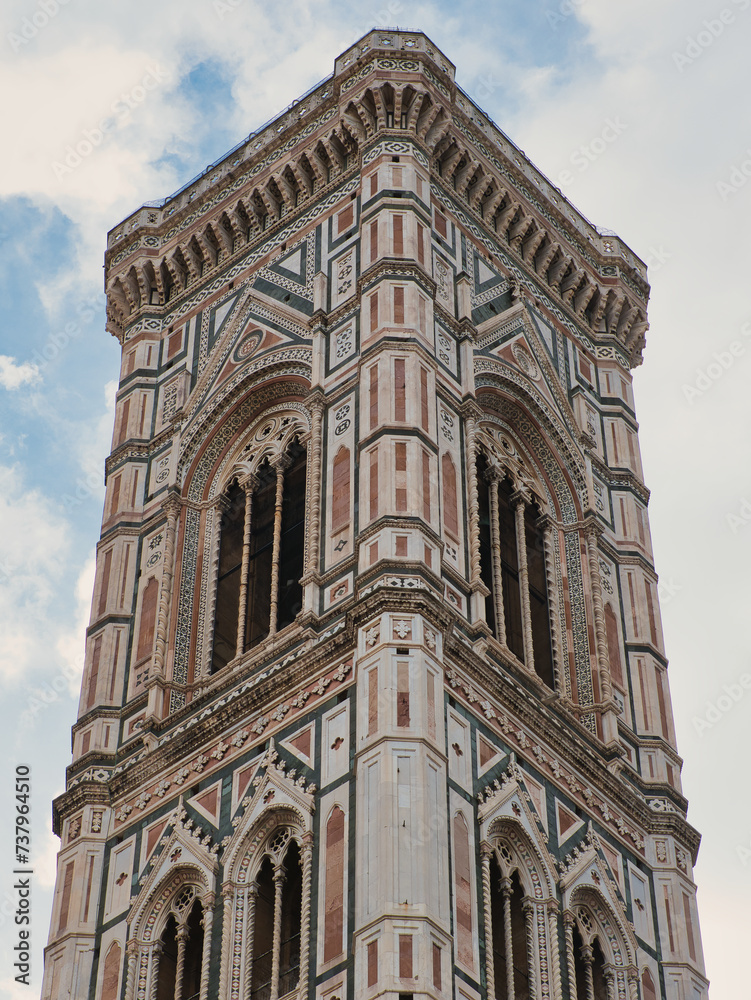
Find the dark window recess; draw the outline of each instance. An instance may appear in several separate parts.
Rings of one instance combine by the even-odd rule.
[[[212,672],[222,669],[230,660],[261,642],[271,630],[271,595],[274,555],[274,528],[277,482],[277,470],[266,461],[255,471],[258,485],[250,496],[250,534],[247,564],[247,586],[243,649],[238,648],[238,626],[246,503],[246,492],[234,481],[226,493],[226,509],[222,517],[213,647]],[[302,446],[295,441],[286,454],[290,464],[284,469],[278,564],[279,569],[276,626],[279,630],[292,623],[302,606],[302,586],[300,582],[303,573],[306,476],[306,453]]]
[[[225,666],[236,655],[237,635],[237,619],[239,602],[245,508],[245,493],[235,480],[226,493],[227,504],[222,516],[220,550],[217,583],[212,670],[216,671]]]
[[[186,998],[198,997],[200,990],[203,948],[203,909],[200,902],[196,899],[188,917],[187,924],[188,935],[185,945],[185,960],[183,970],[181,995]],[[158,970],[156,1000],[173,1000],[176,991],[177,963],[178,946],[177,941],[177,926],[174,915],[170,914],[160,941],[161,947]]]
[[[300,964],[300,945],[302,902],[302,871],[298,845],[292,840],[284,858],[284,879],[282,887],[281,912],[281,931],[278,961],[279,979],[277,995],[283,996],[295,990],[299,982]],[[266,1000],[271,992],[274,960],[273,941],[275,889],[273,878],[273,869],[270,859],[265,857],[256,881],[257,891],[254,926],[252,975],[250,997],[254,1000]]]
[[[539,512],[535,505],[527,504],[525,510],[525,535],[535,671],[550,687],[554,687],[543,529],[538,526]],[[499,483],[498,492],[500,559],[506,645],[519,659],[524,661],[524,643],[515,510],[512,503],[513,485],[507,477]],[[495,614],[491,515],[490,510],[490,485],[487,478],[488,464],[486,457],[480,453],[477,460],[480,540],[481,578],[490,592],[486,600],[486,620],[500,642],[504,637],[499,635]]]
[[[527,505],[525,512],[525,524],[531,617],[535,672],[550,688],[554,687],[550,620],[548,603],[544,545],[544,533],[537,523],[539,513],[533,505]]]
[[[252,497],[250,546],[249,553],[246,622],[246,647],[251,648],[263,640],[269,633],[271,586],[273,555],[273,537],[276,485],[276,472],[267,461],[258,470],[259,485]]]
[[[285,484],[282,517],[282,529],[280,554],[278,630],[292,623],[302,607],[302,586],[300,581],[303,574],[306,468],[306,451],[295,442],[291,449],[292,464],[285,473]]]
[[[494,855],[491,859],[491,899],[494,964],[496,982],[503,992],[499,995],[506,996],[505,989],[508,979],[508,967],[512,968],[516,997],[529,997],[529,975],[527,963],[526,936],[526,924],[522,908],[523,894],[517,871],[511,876],[510,912],[511,918],[511,955],[507,955],[504,928],[504,912],[502,895],[500,889],[502,875]],[[580,996],[585,997],[587,992],[581,992]]]

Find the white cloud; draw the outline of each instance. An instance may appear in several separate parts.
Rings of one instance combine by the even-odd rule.
[[[9,390],[14,390],[25,384],[33,384],[41,379],[37,365],[27,362],[17,363],[15,358],[5,355],[0,355],[0,386]]]
[[[94,586],[96,562],[95,553],[92,552],[80,572],[75,585],[75,593],[76,607],[74,624],[67,628],[60,628],[55,646],[62,664],[61,676],[65,679],[71,696],[77,698],[80,693],[81,678],[83,673],[86,629],[89,623],[92,595]]]
[[[0,522],[4,526],[0,536],[0,618],[3,622],[3,641],[0,645],[0,679],[6,682],[15,682],[31,673],[48,659],[44,643],[50,639],[52,609],[59,599],[58,587],[66,572],[70,545],[69,527],[51,502],[37,490],[26,488],[20,473],[16,467],[0,466]]]

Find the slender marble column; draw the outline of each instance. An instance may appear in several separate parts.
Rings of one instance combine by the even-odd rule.
[[[313,834],[309,832],[303,836],[302,853],[302,905],[300,943],[300,969],[298,989],[298,994],[301,998],[307,995],[309,961],[312,874]]]
[[[532,899],[524,899],[522,906],[525,921],[527,963],[529,982],[529,1000],[537,1000],[538,993],[537,986],[537,966],[534,942],[536,927],[536,907]]]
[[[125,1000],[134,1000],[136,976],[136,966],[138,955],[138,945],[134,942],[129,942],[128,947],[128,956],[126,980]]]
[[[487,996],[490,1000],[495,1000],[495,971],[494,964],[492,908],[490,862],[493,850],[489,844],[483,843],[481,847],[482,861],[482,878],[484,907],[485,939],[486,974]]]
[[[174,1000],[183,1000],[185,958],[188,930],[187,923],[181,923],[177,930],[177,947],[176,978]]]
[[[503,904],[504,924],[504,938],[507,987],[507,1000],[515,1000],[514,966],[511,906],[511,880],[505,877],[501,881],[501,888]]]
[[[151,946],[150,969],[150,977],[149,1000],[157,1000],[157,995],[159,975],[159,968],[160,960],[163,949],[161,942],[157,941]]]
[[[523,629],[523,639],[525,659],[525,666],[530,673],[534,673],[534,657],[530,600],[529,589],[529,578],[525,526],[525,509],[528,499],[524,492],[517,490],[511,497],[514,508],[517,541],[517,553]]]
[[[199,1000],[208,1000],[208,995],[210,964],[211,944],[213,917],[213,900],[206,901],[202,922],[204,935],[203,942]]]
[[[277,632],[280,559],[284,475],[284,471],[288,464],[287,458],[282,458],[275,461],[276,478],[275,512],[274,519],[272,564],[270,610],[269,635],[272,636]]]
[[[586,995],[585,1000],[595,1000],[593,974],[593,961],[594,957],[592,948],[588,945],[584,945],[581,950],[581,956],[583,964]]]
[[[232,930],[235,893],[234,885],[224,885],[222,890],[223,904],[222,949],[222,960],[220,966],[219,996],[224,997],[228,996],[228,987],[233,959]]]
[[[164,674],[164,669],[169,609],[174,569],[175,542],[177,522],[181,506],[179,497],[170,492],[161,504],[167,514],[167,519],[162,579],[161,583],[156,631],[156,640],[154,660],[154,674],[160,676]]]
[[[255,882],[246,889],[245,904],[245,923],[244,948],[245,956],[244,977],[243,1000],[250,1000],[252,991],[252,982],[254,958],[255,913],[257,897],[257,887]]]
[[[489,476],[490,506],[490,519],[494,607],[497,639],[503,646],[507,646],[505,615],[503,599],[502,562],[500,540],[499,506],[498,495],[501,476],[500,470],[492,469]]]
[[[236,651],[236,656],[241,656],[245,650],[246,617],[248,594],[248,575],[250,556],[252,504],[252,497],[254,489],[257,484],[254,476],[242,484],[245,494],[244,524],[243,533],[243,545],[241,567],[241,575],[238,605],[238,617]]]
[[[564,913],[564,922],[566,953],[566,958],[568,981],[569,996],[570,1000],[578,1000],[573,937],[574,918],[572,914],[568,913]]]
[[[552,991],[553,1000],[563,1000],[559,945],[559,928],[558,913],[556,905],[549,902],[548,919],[548,937]]]
[[[282,910],[282,896],[285,870],[281,864],[274,871],[273,878],[275,891],[274,906],[271,985],[270,994],[270,1000],[278,1000],[280,980],[280,965]]]

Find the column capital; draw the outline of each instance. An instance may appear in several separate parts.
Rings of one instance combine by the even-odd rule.
[[[596,514],[589,512],[585,517],[583,521],[583,530],[588,537],[594,536],[595,540],[598,540],[600,536],[604,534],[605,530],[605,526],[601,523]]]
[[[510,497],[510,501],[515,508],[522,505],[527,506],[532,504],[533,497],[531,492],[527,486],[523,484],[516,486]]]
[[[483,418],[483,412],[479,405],[475,399],[470,398],[464,401],[460,406],[459,411],[462,417],[466,420],[473,420],[478,423]]]
[[[543,531],[556,530],[558,526],[556,519],[548,512],[544,512],[538,517],[537,522],[538,525]]]
[[[303,403],[310,411],[317,413],[322,414],[326,405],[326,400],[323,391],[319,388],[315,388],[307,395],[303,401]]]
[[[245,491],[246,497],[257,490],[259,483],[258,477],[255,473],[251,473],[238,480],[238,485]]]
[[[284,454],[277,455],[270,460],[270,465],[276,470],[277,474],[284,471],[290,466],[292,461],[291,458],[287,452],[283,453]]]
[[[498,483],[500,484],[506,477],[506,470],[496,462],[491,461],[488,465],[483,474],[484,479],[488,484]]]
[[[161,505],[168,517],[177,517],[183,505],[182,499],[176,488],[171,487],[161,501]]]
[[[491,844],[487,841],[483,840],[480,846],[481,855],[484,860],[488,859],[494,854],[494,850]]]

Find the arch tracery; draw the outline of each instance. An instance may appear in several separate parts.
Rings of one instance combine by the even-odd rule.
[[[288,778],[273,746],[262,762],[265,771],[225,852],[223,951],[220,994],[232,1000],[241,1000],[258,994],[276,998],[296,988],[304,996],[308,962],[312,873],[312,830],[313,790],[306,790]]]

